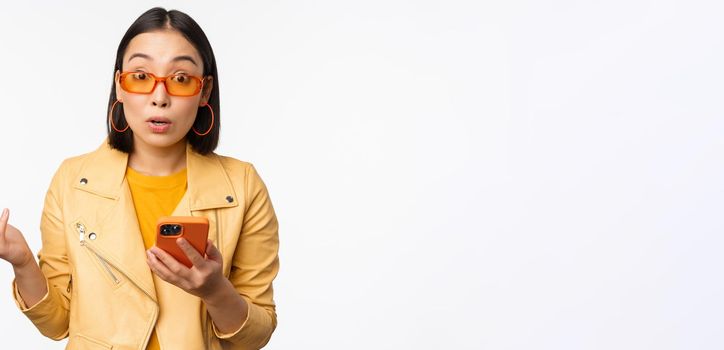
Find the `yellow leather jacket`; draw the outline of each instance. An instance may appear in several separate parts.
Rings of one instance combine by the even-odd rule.
[[[54,175],[46,196],[41,221],[42,247],[38,254],[40,267],[47,280],[48,292],[43,299],[31,307],[27,307],[18,293],[16,283],[12,283],[16,304],[45,336],[58,340],[69,337],[67,349],[131,349],[144,350],[155,326],[162,349],[259,349],[268,342],[277,324],[272,282],[278,273],[278,222],[265,185],[252,164],[216,154],[202,156],[186,145],[188,189],[172,215],[203,216],[209,219],[209,237],[223,254],[223,272],[250,307],[247,318],[238,330],[229,334],[222,334],[217,330],[200,299],[152,274],[148,266],[130,192],[125,177],[128,154],[112,149],[104,142],[96,151],[65,160]]]

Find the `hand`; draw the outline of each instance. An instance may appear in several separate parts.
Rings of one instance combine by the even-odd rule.
[[[178,238],[176,242],[188,258],[194,264],[189,268],[179,262],[172,256],[163,250],[155,246],[147,251],[147,262],[152,271],[163,280],[176,286],[191,294],[199,297],[205,299],[211,298],[219,289],[223,287],[226,279],[223,275],[222,270],[222,257],[220,251],[208,239],[205,257],[201,256],[184,238]]]
[[[21,268],[31,262],[34,262],[33,254],[23,236],[21,232],[16,228],[8,224],[9,214],[9,210],[5,208],[0,216],[0,259],[6,260],[12,264],[14,268]]]

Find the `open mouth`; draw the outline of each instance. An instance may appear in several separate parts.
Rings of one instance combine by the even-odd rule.
[[[151,116],[153,117],[149,117],[146,121],[150,123],[155,126],[163,126],[169,124],[171,124],[171,122],[168,118],[160,116]]]
[[[154,133],[164,133],[168,132],[170,128],[172,123],[170,119],[160,116],[152,116],[145,121],[149,124],[150,130]]]

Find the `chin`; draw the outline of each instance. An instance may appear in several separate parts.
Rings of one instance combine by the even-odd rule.
[[[140,135],[134,134],[134,142],[140,142],[152,147],[161,148],[165,148],[173,146],[181,142],[185,142],[185,135],[154,134],[152,133],[145,135]]]

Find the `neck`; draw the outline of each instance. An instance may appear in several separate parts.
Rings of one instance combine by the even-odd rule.
[[[186,140],[184,139],[173,145],[166,147],[158,147],[149,145],[142,142],[134,142],[134,148],[131,154],[129,155],[128,166],[140,173],[152,176],[165,176],[173,174],[181,170],[186,167]]]

